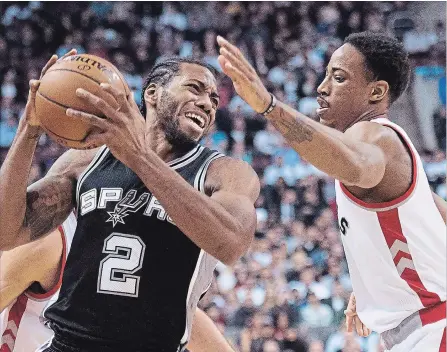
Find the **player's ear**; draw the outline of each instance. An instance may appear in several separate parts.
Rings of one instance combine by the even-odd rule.
[[[383,80],[379,80],[381,81],[377,81],[373,82],[371,90],[370,99],[371,102],[378,102],[384,99],[386,96],[389,90],[389,83]]]
[[[158,89],[157,85],[155,83],[151,83],[146,89],[144,95],[144,99],[146,103],[151,105],[151,106],[155,107],[157,102],[157,94],[156,94]]]

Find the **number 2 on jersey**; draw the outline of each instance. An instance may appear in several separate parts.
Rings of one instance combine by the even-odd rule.
[[[97,285],[97,292],[105,294],[120,295],[134,297],[138,297],[140,277],[136,275],[131,275],[143,267],[142,266],[146,246],[139,236],[114,232],[106,238],[104,242],[103,253],[110,254],[100,262],[99,273]]]

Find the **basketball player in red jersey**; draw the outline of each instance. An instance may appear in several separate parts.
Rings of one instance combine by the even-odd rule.
[[[399,41],[380,34],[364,32],[350,35],[341,47],[334,52],[326,69],[326,77],[318,88],[319,123],[278,101],[266,89],[255,71],[237,48],[223,38],[217,37],[220,48],[219,62],[223,70],[232,80],[237,93],[257,112],[263,114],[283,135],[291,146],[307,161],[335,178],[339,225],[356,299],[357,315],[367,327],[380,333],[386,350],[394,352],[445,351],[446,319],[446,246],[445,203],[431,192],[419,155],[402,128],[388,120],[388,108],[404,91],[409,80],[409,65],[407,55]]]
[[[62,274],[65,263],[73,238],[76,226],[76,218],[72,213],[58,229],[46,236],[32,243],[17,247],[12,250],[1,253],[0,266],[0,352],[33,352],[52,337],[53,331],[44,324],[43,313],[46,308],[56,301],[62,281]],[[187,347],[190,352],[209,352],[209,346],[213,346],[213,350],[219,352],[232,352],[233,350],[220,333],[212,321],[204,312],[197,308],[194,318],[191,339]]]

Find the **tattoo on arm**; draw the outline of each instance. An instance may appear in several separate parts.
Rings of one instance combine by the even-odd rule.
[[[303,121],[296,119],[296,117],[284,110],[285,109],[280,108],[279,116],[276,118],[270,120],[273,125],[278,129],[289,142],[295,144],[299,144],[305,141],[309,142],[313,140],[313,136],[315,131],[314,128],[308,125]]]
[[[36,240],[55,228],[63,222],[73,208],[73,200],[74,184],[68,180],[55,180],[49,182],[46,186],[41,187],[37,190],[28,191],[26,202],[27,202],[24,222],[24,226],[30,229],[30,237],[31,241]]]

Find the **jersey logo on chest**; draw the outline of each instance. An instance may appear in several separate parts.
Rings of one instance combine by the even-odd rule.
[[[133,189],[129,190],[123,197],[123,188],[100,188],[99,200],[97,194],[97,189],[92,189],[82,193],[80,197],[80,215],[82,216],[96,209],[107,209],[107,202],[118,202],[112,211],[106,211],[109,216],[106,222],[112,222],[112,226],[115,227],[118,223],[125,224],[126,217],[131,214],[140,213],[145,216],[152,216],[156,214],[158,220],[167,221],[175,225],[173,221],[159,202],[156,197],[147,192],[142,193],[138,198],[137,195],[137,190]],[[147,203],[147,205],[143,212],[143,208]]]

